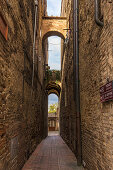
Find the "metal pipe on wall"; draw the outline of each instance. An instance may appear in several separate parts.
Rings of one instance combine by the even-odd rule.
[[[98,25],[102,27],[104,26],[104,24],[101,20],[100,22],[99,15],[99,1],[97,0],[95,0],[95,21],[97,24]]]
[[[76,132],[77,146],[76,144],[77,148],[77,155],[76,153],[77,159],[77,164],[79,167],[82,163],[82,159],[81,144],[81,123],[80,106],[80,95],[79,84],[80,86],[79,81],[79,0],[73,0],[73,28],[74,29],[73,32],[73,58],[74,66],[73,70],[74,69],[75,88],[75,92],[76,108]]]
[[[33,46],[33,65],[32,78],[32,89],[33,87],[34,82],[34,78],[35,64],[35,50],[36,36],[36,32],[37,18],[38,4],[38,0],[35,0],[35,20],[34,29],[34,33]]]

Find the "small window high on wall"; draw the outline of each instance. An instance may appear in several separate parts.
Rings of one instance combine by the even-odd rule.
[[[61,0],[47,0],[47,12],[48,16],[60,16],[61,8]]]

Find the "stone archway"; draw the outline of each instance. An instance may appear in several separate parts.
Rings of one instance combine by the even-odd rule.
[[[57,36],[61,38],[61,41],[65,41],[67,30],[66,31],[67,25],[67,18],[65,17],[51,17],[45,16],[43,17],[42,18],[42,25],[41,29],[42,43],[42,50],[44,55],[46,59],[46,63],[48,63],[48,55],[47,48],[48,50],[47,38],[51,36]],[[62,52],[61,56],[63,56],[64,50],[63,51],[63,46],[60,48],[62,48],[61,52]]]
[[[54,82],[49,82],[46,87],[46,90],[48,95],[53,93],[57,95],[59,97],[60,97],[60,93],[61,89],[60,85]]]
[[[59,108],[58,105],[56,111],[53,112],[49,112],[49,109],[48,112],[48,132],[53,131],[59,131]],[[48,96],[51,94],[55,94],[58,98],[58,102],[59,100],[61,88],[60,85],[52,81],[48,83],[46,87],[46,89]]]
[[[63,34],[57,31],[50,31],[45,34],[44,35],[42,39],[42,41],[43,41],[49,37],[52,36],[57,36],[63,39],[64,41],[65,39],[65,38]]]
[[[52,34],[50,35],[49,36],[55,35],[59,36],[64,39],[66,38],[66,30],[65,30],[67,27],[67,21],[66,17],[43,17],[42,22],[42,36],[44,39],[45,34],[47,39],[48,35],[48,34]]]
[[[49,31],[45,33],[42,38],[42,44],[43,54],[44,52],[45,42],[47,45],[47,41],[46,41],[48,37],[55,36],[56,36],[60,37],[63,42],[65,41],[65,37],[64,34],[60,33],[62,32],[56,31]]]

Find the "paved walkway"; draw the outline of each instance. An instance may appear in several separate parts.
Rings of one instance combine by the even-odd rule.
[[[48,134],[48,136],[58,136],[59,135],[59,131],[49,131]]]
[[[49,136],[44,140],[41,143],[36,149],[24,166],[22,170],[83,170],[83,168],[81,167],[77,167],[77,164],[76,159],[74,155],[68,147],[64,142],[60,136],[56,135],[54,136]]]

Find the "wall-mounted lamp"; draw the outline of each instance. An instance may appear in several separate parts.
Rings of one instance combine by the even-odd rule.
[[[67,30],[65,41],[64,43],[67,44],[69,40],[69,37],[68,32]]]
[[[108,77],[107,79],[107,83],[111,82],[110,81]]]
[[[7,6],[10,7],[11,6],[9,2],[9,0],[6,0]]]
[[[48,66],[48,64],[43,64],[46,66]]]
[[[46,70],[49,70],[50,68],[50,66],[46,66]]]
[[[47,65],[49,64],[42,64],[45,66],[46,70],[49,70],[50,68],[51,67]]]
[[[39,63],[41,60],[41,56],[38,56]]]
[[[35,6],[38,6],[38,0],[35,0]]]
[[[45,93],[48,94],[48,90],[45,90]]]
[[[66,34],[65,42],[63,43],[67,44],[69,40],[70,34],[71,29],[62,29],[67,31]]]

